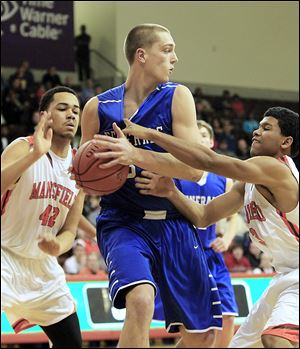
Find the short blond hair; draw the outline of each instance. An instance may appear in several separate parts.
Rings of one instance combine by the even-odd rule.
[[[138,48],[142,48],[151,47],[153,43],[157,41],[157,32],[166,32],[171,33],[168,29],[160,25],[156,24],[150,24],[142,24],[138,25],[131,29],[126,38],[124,44],[124,52],[127,60],[130,66],[134,61],[135,53]]]

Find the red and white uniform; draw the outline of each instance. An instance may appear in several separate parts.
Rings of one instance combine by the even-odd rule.
[[[229,347],[245,348],[243,347],[263,347],[261,341],[261,335],[265,334],[269,334],[285,338],[291,341],[295,342],[299,341],[299,200],[296,207],[290,212],[281,212],[269,203],[263,195],[256,189],[255,185],[246,183],[245,188],[244,205],[246,216],[246,222],[249,228],[249,234],[251,239],[257,247],[270,256],[274,267],[278,274],[273,278],[269,286],[265,291],[262,296],[252,308],[250,313],[233,338]],[[299,173],[291,158],[284,156],[280,161],[284,161],[289,168],[299,184]]]
[[[1,200],[1,281],[2,285],[1,296],[1,307],[5,312],[12,326],[16,332],[35,325],[47,326],[58,322],[74,312],[74,301],[66,284],[64,271],[58,263],[56,257],[47,255],[39,249],[37,239],[38,235],[48,231],[56,236],[63,226],[70,208],[73,204],[78,192],[74,181],[69,178],[68,169],[72,161],[72,152],[71,147],[66,158],[60,158],[50,150],[47,155],[44,155],[24,172],[12,189],[3,194]],[[32,137],[20,138],[32,144]]]

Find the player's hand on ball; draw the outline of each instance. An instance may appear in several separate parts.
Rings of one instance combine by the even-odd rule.
[[[44,233],[46,234],[40,234],[38,237],[38,245],[41,250],[45,253],[52,256],[59,256],[60,252],[60,245],[59,241],[53,234],[49,233]]]
[[[154,173],[145,170],[141,172],[142,177],[136,177],[135,180],[136,184],[135,185],[139,190],[140,193],[144,195],[151,195],[161,197],[168,197],[175,189],[175,185],[172,179],[168,177],[160,176]]]
[[[113,128],[118,138],[114,138],[109,136],[101,135],[94,135],[94,144],[107,151],[95,152],[94,157],[102,159],[112,159],[98,166],[103,169],[112,167],[119,164],[125,165],[129,165],[133,164],[135,158],[136,152],[135,148],[127,139],[120,128],[114,122]]]

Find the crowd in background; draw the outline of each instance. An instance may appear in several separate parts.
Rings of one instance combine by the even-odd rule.
[[[1,154],[5,147],[17,137],[32,134],[39,119],[38,107],[40,99],[46,90],[58,85],[65,85],[74,89],[78,94],[82,110],[87,101],[92,97],[104,91],[102,87],[96,80],[88,79],[79,85],[75,85],[70,77],[66,77],[63,82],[55,67],[49,67],[40,81],[36,80],[30,68],[30,63],[24,60],[12,75],[4,78],[1,72]],[[222,96],[211,96],[205,95],[199,86],[193,92],[198,120],[204,120],[211,124],[214,130],[215,138],[214,150],[219,153],[243,159],[251,157],[249,153],[253,129],[257,128],[262,115],[269,107],[277,105],[289,108],[299,113],[298,103],[242,98],[237,94],[233,94],[228,90],[224,90]],[[67,274],[96,275],[100,279],[107,279],[106,267],[105,263],[99,252],[96,241],[86,237],[83,231],[78,230],[78,235],[72,250],[59,257],[59,261]],[[246,230],[240,229],[239,233],[234,239],[225,255],[225,262],[231,272],[250,272],[254,273],[273,272],[268,256],[259,251],[250,241]],[[99,209],[100,198],[95,196],[87,196],[83,213],[94,225]],[[80,138],[80,127],[73,145],[77,148]],[[299,169],[299,157],[294,160]]]

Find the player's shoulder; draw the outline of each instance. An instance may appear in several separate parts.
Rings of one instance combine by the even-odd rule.
[[[122,100],[124,95],[125,84],[121,84],[121,85],[114,87],[108,90],[101,93],[94,97],[95,98],[101,103],[114,102],[112,101],[117,102]]]
[[[2,154],[2,157],[6,155],[7,153],[16,152],[25,152],[30,150],[30,148],[33,144],[34,140],[33,136],[28,136],[26,137],[19,137],[12,141],[4,150]]]
[[[174,99],[176,100],[193,99],[193,96],[191,91],[187,86],[180,84],[176,84],[174,94]]]
[[[287,157],[277,158],[270,156],[255,156],[245,160],[247,162],[260,167],[264,169],[265,171],[269,173],[277,174],[279,173],[275,171],[286,172],[289,168],[289,167],[284,159]]]

